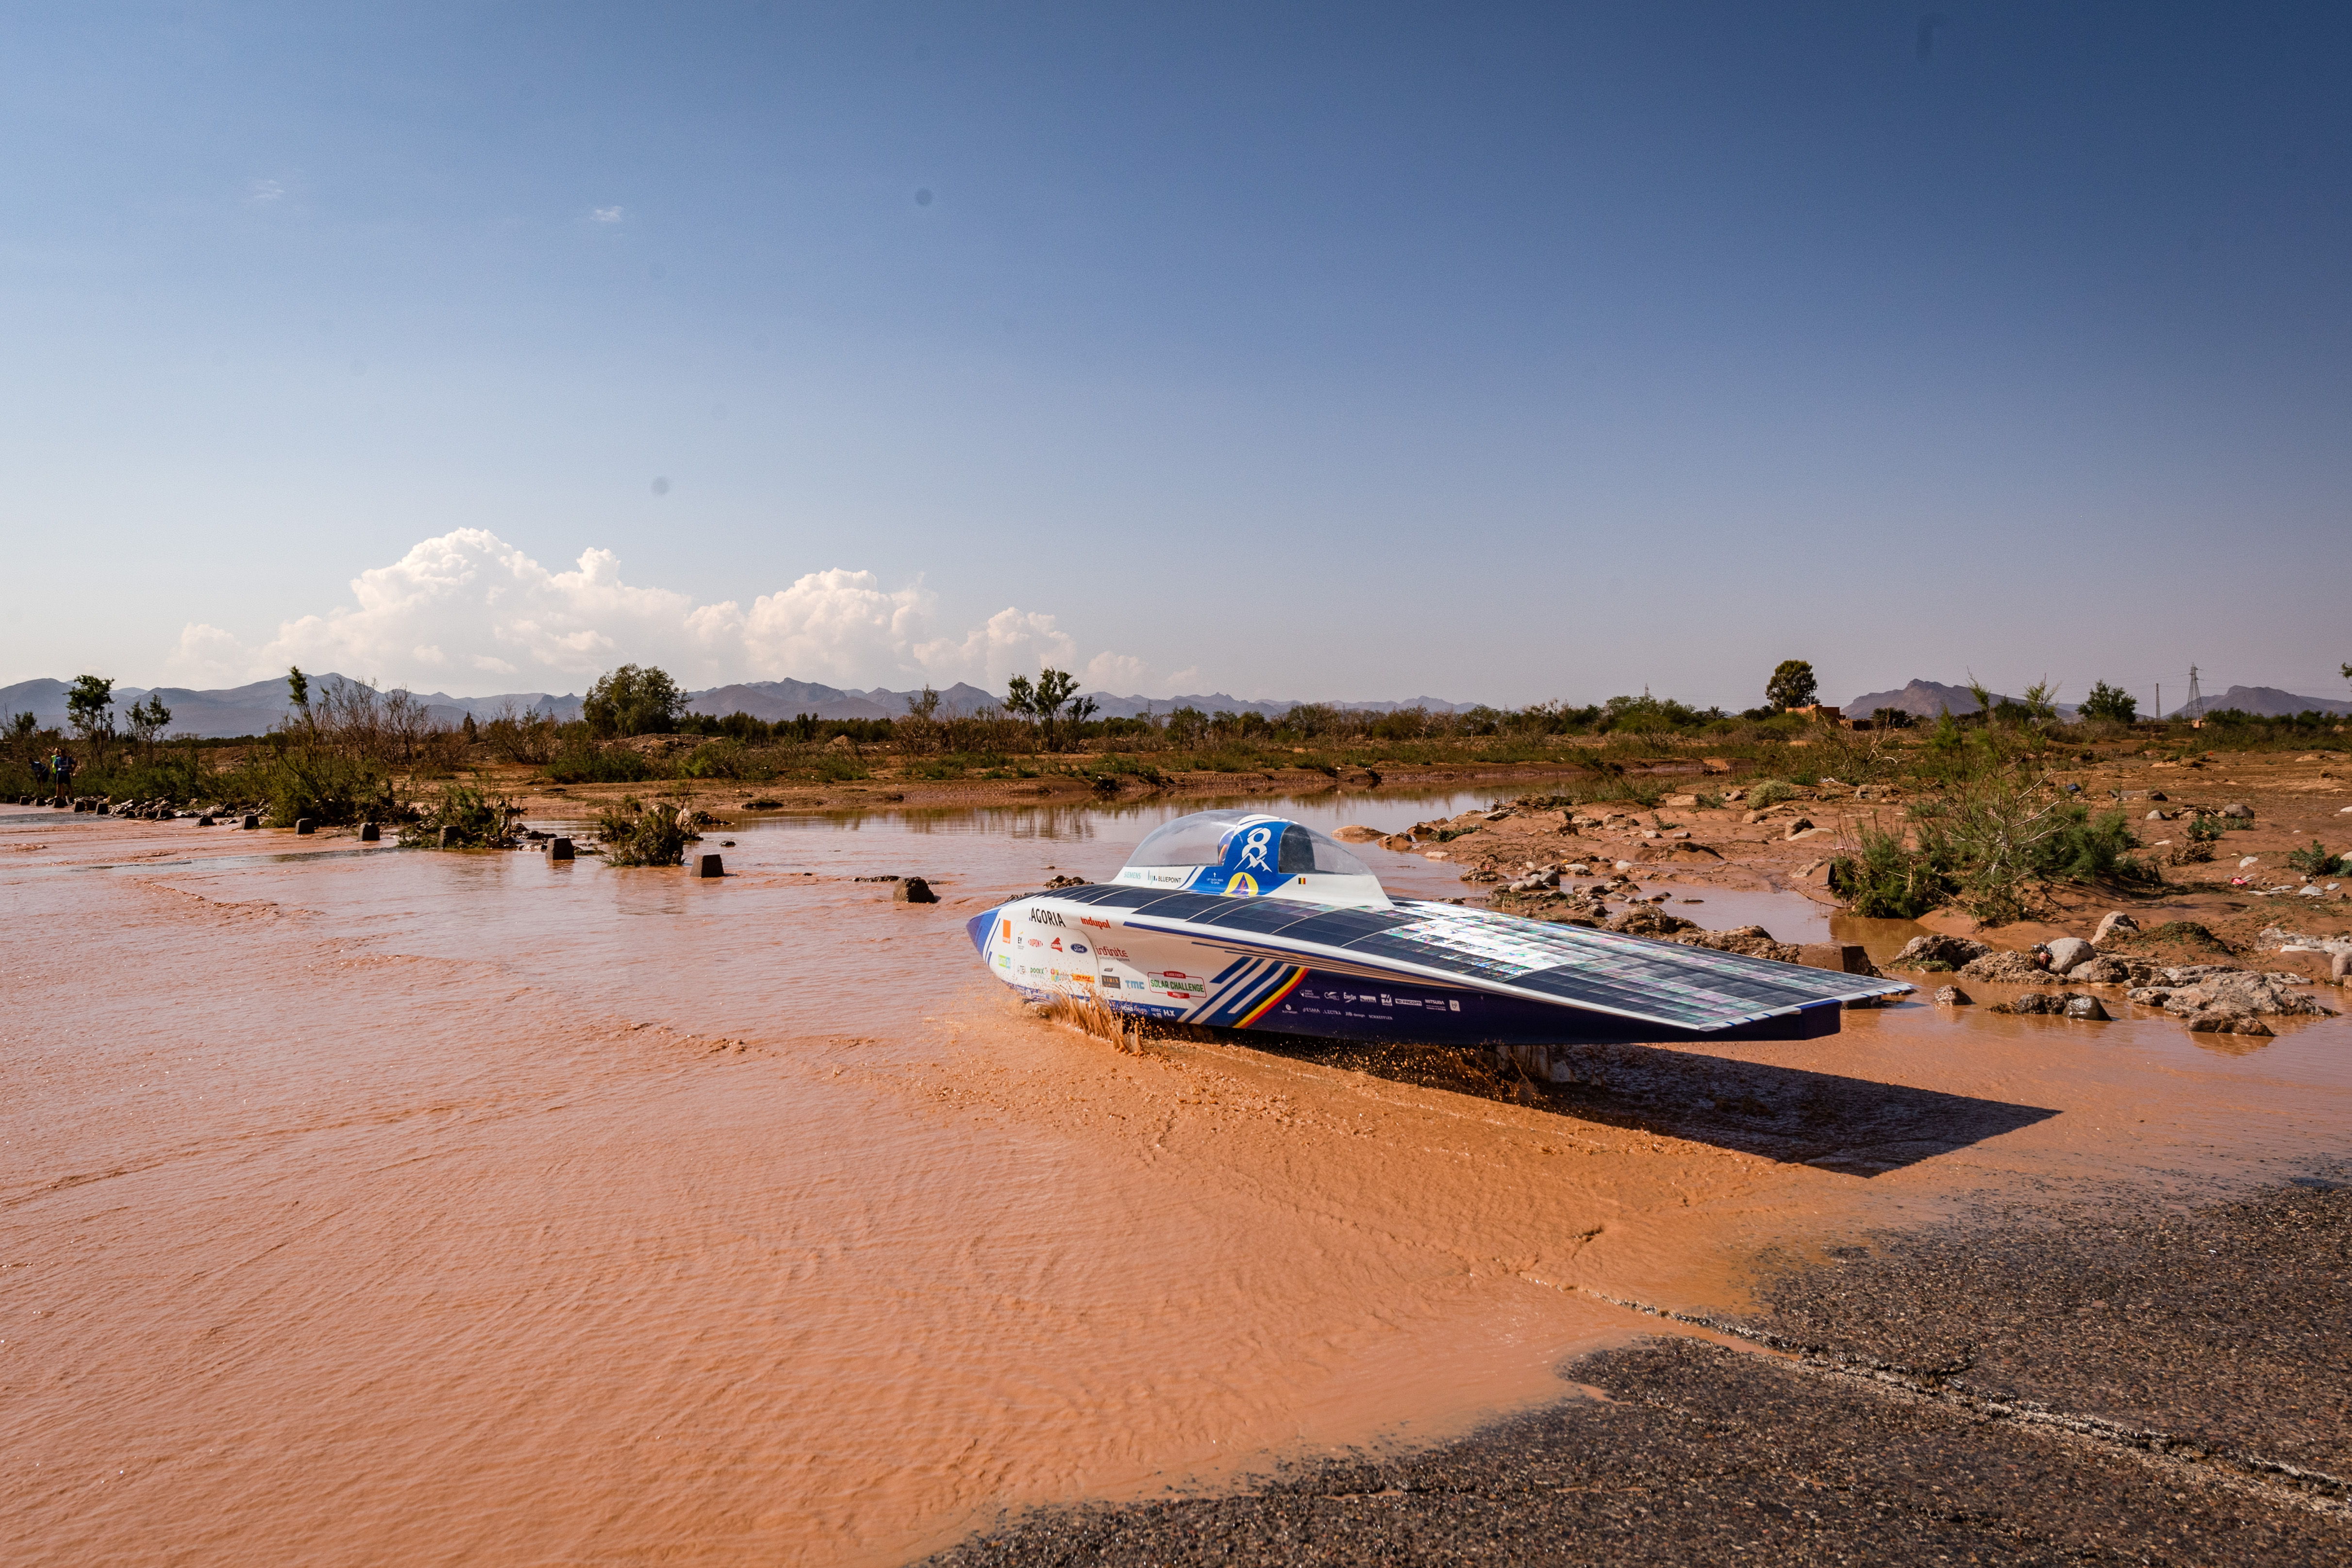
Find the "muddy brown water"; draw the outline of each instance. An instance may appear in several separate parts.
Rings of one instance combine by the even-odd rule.
[[[720,882],[519,854],[450,854],[16,809],[0,813],[0,1550],[10,1563],[898,1563],[1026,1505],[1220,1484],[1284,1454],[1434,1439],[1558,1393],[1561,1360],[1664,1326],[1616,1302],[1701,1312],[1741,1310],[1748,1257],[1934,1216],[1990,1188],[2082,1178],[2183,1194],[2342,1150],[2352,1115],[2352,1025],[2326,1020],[2222,1049],[2153,1016],[2098,1026],[1911,1005],[1856,1015],[1822,1042],[1626,1049],[1597,1068],[1668,1083],[1785,1086],[1803,1144],[1735,1135],[1713,1121],[1484,1100],[1225,1040],[1129,1054],[1032,1017],[973,961],[962,920],[1058,870],[1103,877],[1146,831],[1184,807],[1038,808],[745,821]],[[1821,941],[1832,922],[1803,900],[1712,892],[1684,914]],[[1297,802],[1308,821],[1391,828],[1476,802],[1470,796]],[[1393,889],[1426,897],[1464,891],[1447,866],[1365,848]],[[945,901],[906,907],[862,875],[924,874]],[[1902,932],[1838,924],[1883,952]],[[1834,1107],[1876,1100],[1901,1117],[1847,1116]]]

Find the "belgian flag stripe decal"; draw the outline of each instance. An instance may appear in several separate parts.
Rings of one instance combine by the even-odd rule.
[[[1289,994],[1303,980],[1308,972],[1305,967],[1291,969],[1288,975],[1265,1000],[1237,1022],[1236,1027],[1248,1027],[1254,1026],[1257,1020]]]

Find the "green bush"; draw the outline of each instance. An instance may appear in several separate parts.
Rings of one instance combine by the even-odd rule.
[[[547,778],[564,784],[644,782],[655,776],[655,771],[644,756],[625,747],[604,745],[579,737],[567,742],[542,771]]]
[[[1946,901],[1958,889],[1938,845],[1914,850],[1903,832],[1874,823],[1861,829],[1859,856],[1834,859],[1830,869],[1830,887],[1856,914],[1872,919],[1915,919]]]
[[[679,775],[698,778],[723,778],[761,782],[773,778],[777,770],[769,760],[737,739],[722,738],[703,742],[678,765]]]
[[[320,747],[300,745],[248,756],[244,764],[211,780],[223,798],[266,801],[273,824],[288,827],[306,817],[323,825],[344,825],[372,820],[391,820],[405,815],[381,765],[371,760]]]
[[[1795,797],[1798,793],[1796,786],[1785,780],[1778,778],[1765,778],[1749,786],[1746,797],[1747,803],[1752,809],[1762,809]]]
[[[682,863],[685,846],[698,839],[680,805],[666,803],[646,806],[633,795],[599,816],[599,836],[604,847],[608,864],[615,866],[675,866]]]
[[[796,766],[794,772],[813,774],[818,782],[837,783],[868,779],[871,775],[870,769],[855,756],[827,750],[817,752],[813,758]]]
[[[398,840],[407,846],[482,847],[505,847],[516,842],[513,828],[516,811],[503,797],[493,802],[470,786],[452,785],[416,820],[403,826]],[[450,842],[444,846],[443,830],[453,830]]]
[[[2086,805],[2072,804],[2059,806],[2057,826],[2036,847],[2032,859],[2034,871],[2047,880],[2129,887],[2160,881],[2160,872],[2128,854],[2137,845],[2125,812],[2116,809],[2093,815]]]
[[[2343,863],[2341,858],[2326,849],[2318,840],[2315,839],[2307,847],[2292,850],[2284,857],[2290,868],[2313,876],[2323,876],[2337,874]]]

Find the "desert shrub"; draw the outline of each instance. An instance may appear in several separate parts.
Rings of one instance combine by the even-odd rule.
[[[1901,830],[1874,823],[1861,828],[1858,855],[1834,859],[1830,869],[1830,888],[1859,916],[1876,919],[1914,919],[1945,902],[1958,887],[1937,844],[1914,849]]]
[[[215,777],[215,793],[227,798],[265,801],[273,823],[285,827],[304,817],[322,824],[340,825],[395,818],[406,814],[396,799],[382,764],[372,759],[321,746],[296,745],[249,753],[242,766]]]
[[[814,776],[817,782],[835,783],[863,780],[871,777],[870,769],[854,754],[827,749],[816,752],[793,764],[793,772]]]
[[[553,759],[559,748],[559,727],[551,716],[541,712],[520,712],[509,700],[479,731],[479,737],[498,757],[511,763],[542,764]]]
[[[201,753],[193,744],[172,752],[159,749],[143,757],[122,756],[77,775],[75,793],[110,795],[117,799],[163,800],[184,804],[208,796],[215,776],[205,767]],[[23,771],[24,784],[13,789],[0,784],[0,790],[13,795],[32,788],[29,768]]]
[[[1786,780],[1779,778],[1766,778],[1751,785],[1747,792],[1747,803],[1752,809],[1762,809],[1795,797],[1798,793],[1797,787]]]
[[[544,776],[562,784],[643,782],[653,777],[656,771],[644,756],[625,747],[604,745],[580,737],[568,742],[544,768]]]
[[[2112,809],[2094,816],[2086,805],[2064,803],[2055,809],[2055,826],[2036,847],[2032,858],[2034,872],[2048,880],[2102,885],[2136,886],[2161,880],[2155,869],[2128,853],[2137,846],[2125,812]]]
[[[1087,773],[1097,789],[1116,789],[1121,778],[1134,777],[1156,788],[1165,787],[1169,782],[1164,774],[1154,765],[1129,756],[1114,754],[1101,758]]]
[[[647,806],[632,795],[599,816],[599,837],[605,848],[608,864],[618,866],[675,866],[682,863],[685,846],[698,839],[680,805],[663,803]]]
[[[1954,883],[1951,900],[1985,924],[2002,924],[2025,917],[2032,885],[2056,881],[2133,887],[2160,882],[2160,871],[2127,853],[2137,846],[2124,813],[2111,810],[2094,817],[2086,805],[2052,798],[2030,783],[1999,780],[1972,788],[1954,797],[1940,815],[1913,814],[1922,851],[1945,868]]]
[[[515,843],[513,825],[519,810],[503,798],[490,800],[474,787],[454,784],[443,790],[439,797],[414,821],[402,826],[398,841],[408,846],[443,847],[443,830],[451,830],[450,847],[504,847]]]
[[[2327,849],[2315,838],[2308,847],[2289,851],[2285,858],[2290,868],[2314,876],[2336,875],[2343,860]]]
[[[680,776],[763,781],[773,777],[777,770],[772,763],[737,740],[723,738],[703,742],[677,766]]]

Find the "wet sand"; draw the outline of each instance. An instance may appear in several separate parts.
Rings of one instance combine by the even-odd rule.
[[[1525,1104],[1429,1085],[1391,1063],[1172,1041],[1137,1057],[1032,1018],[973,963],[961,921],[1056,869],[1104,875],[1170,807],[818,818],[737,831],[724,882],[507,854],[453,855],[16,809],[0,815],[10,1071],[0,1110],[0,1376],[9,1405],[0,1540],[12,1562],[904,1562],[1024,1509],[1222,1489],[1315,1455],[1433,1453],[1504,1413],[1549,1410],[1563,1366],[1670,1328],[1757,1363],[1745,1341],[1636,1310],[1654,1307],[1735,1326],[1768,1306],[1751,1263],[1952,1218],[1999,1194],[2095,1180],[2181,1202],[2281,1177],[2343,1147],[2352,1031],[2322,1020],[2231,1055],[2156,1018],[2104,1026],[1890,1008],[1823,1042],[1597,1054],[1577,1083]],[[1452,869],[1411,857],[1373,857],[1402,891],[1459,893]],[[1434,805],[1356,796],[1344,818],[1402,828]],[[931,877],[942,905],[894,906],[878,872]]]

